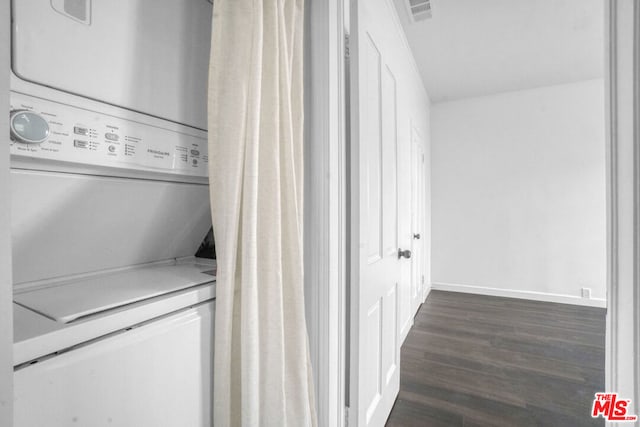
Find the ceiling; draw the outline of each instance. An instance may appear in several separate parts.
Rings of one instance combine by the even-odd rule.
[[[432,102],[440,102],[449,100],[579,81],[604,77],[604,0],[431,0],[433,18],[416,23],[410,22],[406,0],[393,0],[395,4],[424,83]]]

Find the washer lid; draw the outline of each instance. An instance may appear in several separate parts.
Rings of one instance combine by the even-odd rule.
[[[190,264],[148,266],[120,272],[89,277],[64,284],[18,294],[14,296],[14,301],[19,304],[52,319],[62,323],[68,323],[80,318],[129,304],[210,282],[215,281],[210,272],[212,267],[208,265]]]

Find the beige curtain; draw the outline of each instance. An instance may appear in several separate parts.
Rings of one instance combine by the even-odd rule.
[[[214,426],[316,426],[316,418],[305,318],[303,287],[303,193],[303,80],[303,0],[215,0],[209,83],[209,151],[211,204],[218,264],[215,337]]]

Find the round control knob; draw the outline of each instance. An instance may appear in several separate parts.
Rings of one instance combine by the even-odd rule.
[[[29,144],[37,144],[46,140],[49,134],[49,126],[46,120],[38,114],[27,110],[19,110],[11,112],[10,119],[10,125],[11,137],[18,142]]]

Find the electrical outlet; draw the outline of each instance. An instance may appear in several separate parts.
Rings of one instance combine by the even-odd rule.
[[[591,289],[589,288],[582,288],[581,291],[582,298],[586,299],[590,299],[591,297]]]

